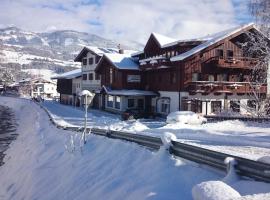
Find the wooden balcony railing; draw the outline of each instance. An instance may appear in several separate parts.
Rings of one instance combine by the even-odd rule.
[[[225,94],[247,94],[255,92],[258,93],[266,93],[267,89],[267,88],[266,84],[258,84],[247,82],[230,82],[210,81],[193,81],[195,82],[190,82],[185,89],[191,93],[197,93],[210,94],[208,93]]]
[[[251,69],[258,64],[258,60],[256,58],[240,57],[228,57],[226,58],[218,56],[213,57],[209,58],[211,59],[205,60],[202,62],[206,64],[216,65],[217,67],[226,68],[234,68],[247,69]]]
[[[140,68],[143,69],[156,69],[161,68],[165,66],[171,66],[172,64],[169,59],[170,58],[159,57],[158,58],[146,59],[140,61]]]

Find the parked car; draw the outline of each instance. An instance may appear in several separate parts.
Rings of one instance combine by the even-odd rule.
[[[175,111],[177,112],[173,112],[168,115],[167,118],[166,122],[170,124],[178,123],[194,125],[199,125],[207,122],[207,119],[202,116],[191,111]]]

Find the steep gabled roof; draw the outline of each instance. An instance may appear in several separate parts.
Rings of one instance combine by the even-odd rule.
[[[118,69],[125,70],[139,70],[139,66],[136,62],[131,56],[130,54],[119,54],[105,53],[102,58],[96,67],[96,70],[98,70],[103,63],[104,60],[106,60],[110,63],[115,67]]]
[[[76,57],[74,60],[76,62],[81,62],[83,57],[85,57],[85,55],[89,52],[93,53],[94,55],[101,56],[106,53],[118,53],[119,50],[115,48],[107,48],[91,46],[85,46],[81,51]]]
[[[230,36],[247,29],[255,28],[254,24],[252,23],[246,25],[240,26],[233,28],[207,36],[203,38],[201,38],[205,40],[206,41],[201,44],[184,53],[181,54],[173,57],[169,60],[173,61],[180,61],[185,59],[199,52],[216,43]]]
[[[71,79],[80,77],[82,74],[82,73],[81,69],[77,69],[70,71],[62,74],[51,77],[51,79]]]
[[[167,44],[172,43],[178,40],[175,40],[177,39],[172,38],[156,33],[153,32],[152,34],[155,38],[156,39],[160,46],[161,47],[162,47]]]

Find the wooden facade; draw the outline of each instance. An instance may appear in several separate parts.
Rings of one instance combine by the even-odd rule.
[[[101,84],[114,90],[125,89],[142,89],[143,84],[142,83],[142,77],[140,81],[141,82],[129,82],[128,80],[128,76],[131,75],[137,75],[141,76],[141,71],[137,70],[127,70],[119,69],[112,64],[106,57],[103,57],[99,64],[98,68],[96,70],[97,73],[101,74]]]
[[[202,81],[211,83],[213,82],[220,87],[213,88],[212,92],[225,90],[225,92],[229,89],[224,86],[224,82],[228,82],[228,85],[235,83],[242,82],[245,86],[237,89],[236,93],[250,93],[252,89],[245,83],[251,80],[250,76],[252,69],[257,63],[258,60],[254,57],[248,57],[239,44],[245,36],[245,32],[253,29],[250,27],[233,34],[217,42],[181,61],[174,62],[170,61],[170,58],[185,52],[201,44],[203,41],[189,42],[181,42],[170,45],[166,45],[169,47],[161,47],[153,35],[151,35],[144,49],[144,53],[137,55],[140,63],[140,68],[143,72],[144,85],[144,89],[149,89],[155,91],[183,91],[192,92],[201,91],[202,87],[194,87],[197,81]],[[266,92],[265,87],[260,90],[262,93]]]
[[[58,79],[57,82],[57,92],[61,94],[72,95],[72,79]]]

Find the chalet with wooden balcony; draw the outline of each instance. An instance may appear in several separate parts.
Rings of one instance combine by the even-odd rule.
[[[246,33],[249,33],[256,37],[262,37],[260,31],[252,24],[247,25],[234,28],[201,38],[186,40],[178,40],[170,38],[154,33],[151,34],[143,50],[143,51],[132,54],[133,58],[138,59],[139,67],[143,75],[144,83],[140,88],[157,92],[160,95],[152,100],[152,105],[157,113],[166,115],[170,112],[180,110],[190,110],[205,114],[213,114],[230,108],[234,111],[243,113],[247,112],[239,105],[254,105],[254,100],[251,94],[255,90],[265,97],[266,93],[266,84],[262,83],[254,86],[252,83],[251,73],[254,66],[258,65],[258,60],[256,56],[250,57],[242,46],[243,42],[248,42],[249,38]]]
[[[129,54],[125,54],[123,52],[118,54],[110,53],[104,54],[102,58],[98,64],[95,71],[101,75],[101,81],[102,89],[100,90],[101,100],[102,109],[112,112],[120,113],[129,109],[138,109],[147,110],[151,109],[151,98],[157,96],[157,94],[151,91],[143,90],[144,86],[143,76],[136,59],[132,58]]]

